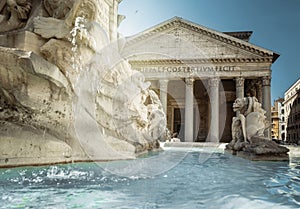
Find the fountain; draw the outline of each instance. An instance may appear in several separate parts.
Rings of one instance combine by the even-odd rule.
[[[292,156],[290,162],[255,162],[242,159],[225,153],[223,148],[211,147],[192,147],[170,148],[162,152],[148,153],[147,157],[142,157],[131,160],[141,153],[158,148],[157,140],[166,136],[166,121],[161,104],[155,92],[149,89],[149,84],[139,72],[131,70],[130,65],[118,54],[122,40],[117,40],[115,30],[117,14],[106,9],[115,8],[119,0],[14,0],[0,0],[0,154],[0,167],[21,166],[16,168],[0,168],[0,208],[178,208],[300,208],[299,158]],[[228,152],[251,160],[286,160],[288,150],[275,144],[263,136],[266,127],[264,111],[254,97],[237,99],[233,106],[237,114],[232,123],[232,140],[227,147]],[[48,164],[98,160],[102,162],[49,165]],[[22,166],[47,164],[47,166]],[[111,160],[125,159],[121,161]]]
[[[71,0],[65,1],[45,0],[9,1],[1,0],[0,6],[0,126],[0,166],[18,166],[22,165],[62,163],[77,161],[131,159],[146,151],[159,148],[158,140],[166,137],[166,118],[156,92],[150,90],[150,83],[145,81],[142,74],[132,70],[128,62],[119,55],[118,50],[121,42],[116,40],[117,15],[116,11],[117,0],[104,1],[96,0]]]

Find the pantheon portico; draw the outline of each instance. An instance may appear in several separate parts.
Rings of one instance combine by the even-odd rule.
[[[219,32],[177,17],[175,17],[160,24],[150,28],[134,36],[128,38],[121,55],[129,59],[132,68],[144,74],[146,79],[152,83],[152,88],[158,93],[167,117],[168,129],[173,133],[178,133],[181,140],[190,142],[197,141],[229,142],[231,138],[231,120],[234,115],[232,105],[235,99],[247,96],[255,96],[262,103],[262,107],[267,111],[266,115],[269,122],[271,117],[271,65],[275,62],[279,55],[271,51],[249,43],[252,31],[238,32]]]

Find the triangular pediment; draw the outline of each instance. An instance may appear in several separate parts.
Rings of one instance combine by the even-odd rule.
[[[161,60],[165,59],[188,60],[250,60],[259,62],[264,61],[269,62],[273,62],[277,59],[279,55],[271,51],[237,38],[229,34],[216,31],[177,17],[173,18],[131,37],[127,37],[127,42],[122,51],[123,55],[130,57],[130,60]]]

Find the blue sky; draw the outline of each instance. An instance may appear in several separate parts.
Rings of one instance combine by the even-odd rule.
[[[272,66],[272,101],[279,97],[283,97],[285,92],[300,76],[300,0],[123,0],[119,6],[119,13],[125,15],[126,19],[122,22],[119,28],[119,32],[126,36],[135,34],[175,16],[178,16],[209,28],[219,31],[253,31],[250,42],[254,44],[273,51],[281,55]]]

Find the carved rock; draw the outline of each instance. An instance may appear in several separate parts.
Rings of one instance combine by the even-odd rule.
[[[68,162],[72,160],[105,160],[128,159],[136,157],[139,153],[160,147],[157,140],[165,136],[166,128],[166,118],[157,95],[149,89],[150,83],[145,81],[142,74],[132,70],[128,62],[120,57],[117,44],[111,44],[105,30],[98,23],[102,18],[98,0],[79,0],[69,1],[61,7],[57,6],[60,1],[45,0],[39,12],[34,8],[34,15],[40,14],[44,16],[30,18],[36,36],[26,30],[25,35],[36,37],[36,40],[40,40],[39,45],[34,47],[35,54],[27,49],[0,47],[0,121],[12,125],[5,125],[5,129],[0,129],[0,146],[10,144],[12,149],[17,140],[21,140],[26,154],[22,155],[18,164],[34,164],[33,159],[26,161],[21,160],[27,156],[46,158],[48,155],[39,153],[39,149],[52,152],[53,162]],[[11,152],[7,161],[13,163],[0,162],[0,166],[16,165],[10,160],[17,152]],[[16,136],[7,136],[16,126],[19,131]],[[44,146],[41,140],[35,140],[39,134],[50,147]],[[51,161],[39,161],[36,163],[49,163]],[[24,38],[25,46],[28,40]],[[50,150],[57,150],[56,154]],[[33,146],[28,146],[29,142]]]
[[[48,133],[46,130],[39,130],[33,127],[25,125],[19,125],[15,123],[5,122],[1,122],[0,131],[0,145],[1,143],[0,150],[1,155],[0,162],[1,167],[4,166],[17,166],[27,164],[35,165],[42,164],[50,164],[54,162],[58,162],[62,163],[71,162],[72,150],[70,146],[65,142]]]
[[[232,141],[227,145],[225,150],[235,155],[251,160],[268,160],[277,161],[290,160],[288,155],[289,149],[285,147],[279,145],[267,138],[265,138],[263,134],[268,125],[265,119],[265,111],[261,108],[261,104],[257,100],[255,97],[249,97],[247,98],[238,98],[233,105],[233,110],[237,113],[237,117],[233,117],[232,124]]]
[[[7,32],[13,30],[19,29],[25,26],[30,14],[32,6],[32,0],[1,0],[0,3],[0,33],[3,32]]]

